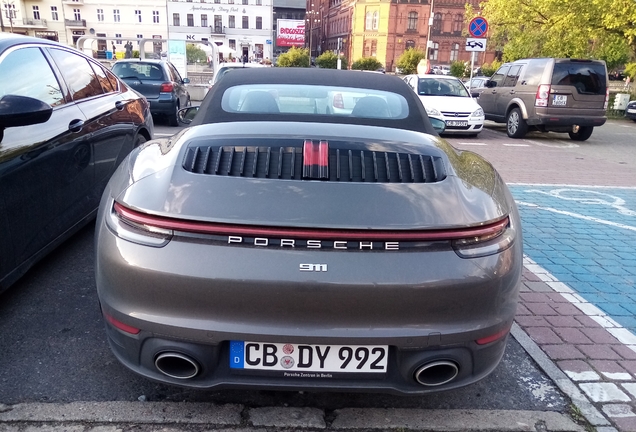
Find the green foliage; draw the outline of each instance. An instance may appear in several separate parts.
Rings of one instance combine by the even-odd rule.
[[[462,78],[470,76],[470,64],[460,61],[453,61],[450,66],[450,75],[454,76],[458,78]]]
[[[625,70],[624,75],[629,77],[630,75],[632,83],[636,78],[636,62],[634,63],[629,63],[625,66]]]
[[[354,70],[362,70],[375,71],[382,68],[384,66],[376,58],[372,57],[364,57],[358,60],[357,60],[352,64],[351,69]]]
[[[492,76],[501,65],[502,63],[496,60],[489,64],[487,63],[481,66],[481,72],[483,75],[488,77]]]
[[[636,46],[636,10],[633,0],[536,0],[528,1],[488,0],[480,13],[489,21],[490,29],[488,37],[490,46],[503,47],[503,61],[513,61],[520,58],[531,57],[551,57],[596,58],[605,60],[609,66],[619,64],[630,51],[634,54]],[[470,8],[467,20],[474,16],[474,11]]]
[[[282,54],[278,57],[277,64],[278,67],[309,67],[309,61],[310,61],[308,49],[295,47],[291,47],[287,52]]]
[[[188,64],[203,63],[203,64],[207,63],[207,53],[203,50],[194,44],[186,44],[186,56]]]
[[[337,64],[338,56],[336,52],[330,51],[326,51],[316,58],[315,62],[318,67],[323,68],[333,69],[337,69]],[[346,70],[347,66],[347,59],[342,55],[340,56],[341,62],[341,68]]]
[[[425,53],[421,50],[412,48],[408,48],[399,58],[396,64],[397,68],[401,69],[399,73],[407,75],[417,73],[417,67],[420,61],[425,58]]]

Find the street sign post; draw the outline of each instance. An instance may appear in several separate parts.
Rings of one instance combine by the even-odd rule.
[[[469,93],[472,86],[472,81],[474,68],[475,52],[482,52],[486,50],[486,43],[487,39],[485,37],[488,31],[488,23],[486,19],[480,16],[474,18],[470,21],[468,30],[472,38],[467,38],[465,49],[471,52],[471,68],[469,86]]]

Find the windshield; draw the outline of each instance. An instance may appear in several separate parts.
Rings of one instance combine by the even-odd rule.
[[[229,87],[223,94],[221,106],[224,111],[232,113],[277,114],[288,116],[293,114],[342,116],[368,118],[389,119],[402,119],[408,116],[408,105],[406,99],[401,95],[392,92],[369,89],[317,85],[277,84],[252,84]]]
[[[418,84],[418,95],[427,96],[442,96],[465,97],[470,97],[464,85],[459,80],[453,79],[431,78],[420,78]]]

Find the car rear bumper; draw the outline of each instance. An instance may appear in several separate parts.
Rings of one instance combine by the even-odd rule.
[[[536,117],[529,118],[527,122],[530,125],[537,126],[541,125],[547,130],[551,130],[554,128],[567,128],[575,125],[582,126],[602,126],[608,120],[604,113],[598,115],[580,116],[560,115],[552,113],[537,113]]]
[[[146,98],[150,104],[150,110],[153,115],[160,114],[171,114],[175,113],[177,104],[177,98],[168,93],[169,94],[161,94],[156,98]]]
[[[213,245],[193,239],[174,239],[163,247],[155,248],[133,243],[116,237],[103,221],[98,222],[97,281],[99,297],[104,315],[141,331],[135,334],[107,325],[113,351],[122,363],[141,375],[163,382],[197,388],[257,386],[261,388],[346,390],[418,394],[463,386],[481,379],[494,369],[503,355],[506,335],[514,317],[520,279],[522,254],[520,241],[499,254],[473,259],[461,259],[449,246],[434,244],[421,252],[293,251],[271,248]],[[380,379],[330,376],[285,376],[280,373],[259,373],[230,370],[229,344],[232,340],[277,343],[337,345],[389,345],[388,370]],[[415,371],[424,365],[435,361],[448,361],[458,366],[457,377],[440,386],[424,386],[413,379]],[[154,364],[159,354],[168,352],[186,356],[198,365],[196,377],[179,379],[162,374]],[[299,273],[299,263],[325,263],[328,272]],[[479,345],[476,341],[499,334],[495,340]]]

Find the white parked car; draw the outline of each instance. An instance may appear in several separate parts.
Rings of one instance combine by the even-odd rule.
[[[402,79],[416,92],[423,104],[429,117],[440,119],[446,123],[445,133],[454,134],[462,134],[475,137],[483,128],[485,118],[483,110],[475,100],[471,97],[463,83],[458,79],[452,76],[427,74],[428,75],[408,75]]]

